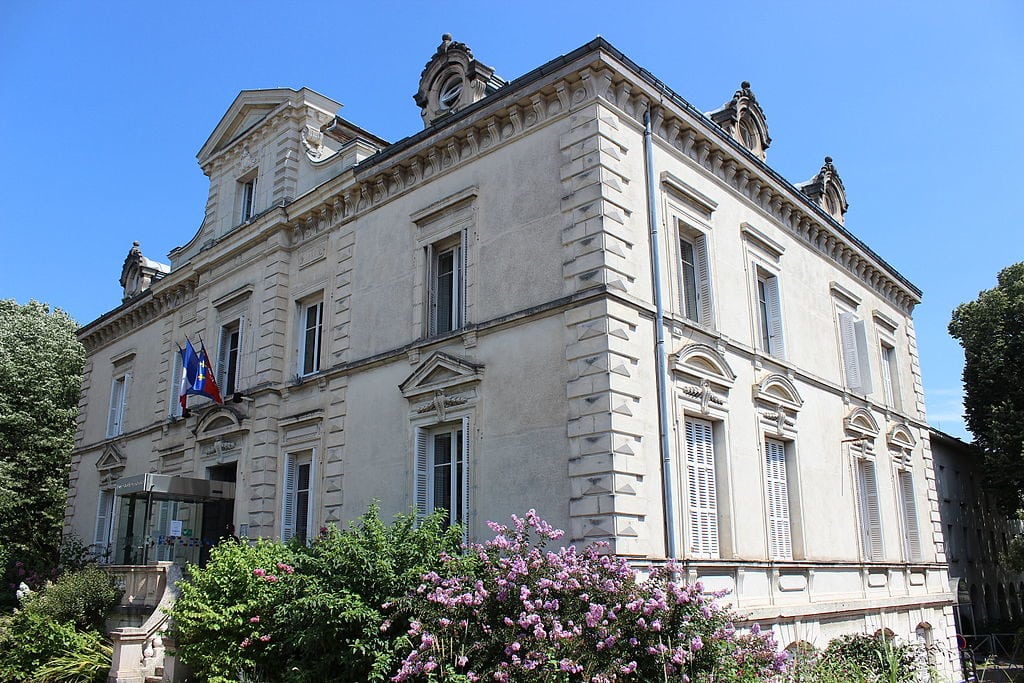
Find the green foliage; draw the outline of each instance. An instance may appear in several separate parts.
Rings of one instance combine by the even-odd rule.
[[[918,672],[926,669],[927,665],[922,648],[916,645],[899,641],[890,637],[874,636],[866,634],[851,634],[832,640],[826,648],[822,657],[827,666],[846,667],[852,674],[872,683],[912,683],[918,679]]]
[[[397,664],[407,624],[401,613],[408,593],[418,586],[422,575],[439,567],[441,555],[458,551],[461,537],[457,529],[445,529],[438,515],[416,525],[412,516],[399,516],[391,526],[381,521],[378,506],[374,506],[347,530],[327,529],[309,546],[260,540],[254,544],[226,543],[214,548],[206,568],[189,567],[189,577],[180,583],[181,594],[172,611],[178,651],[183,661],[212,682],[238,680],[239,675],[275,681],[314,681],[333,680],[384,681]]]
[[[30,571],[56,566],[67,488],[67,480],[85,353],[75,335],[76,323],[62,311],[35,301],[22,306],[12,300],[0,300],[0,557],[21,560]]]
[[[114,586],[106,573],[95,567],[88,567],[80,571],[65,574],[56,582],[27,597],[22,606],[11,615],[0,617],[0,681],[79,681],[104,680],[110,665],[110,647],[104,642],[100,633],[105,615],[120,598],[120,591]]]
[[[997,276],[997,287],[980,293],[975,301],[962,304],[954,310],[949,327],[950,334],[960,342],[965,354],[964,380],[966,423],[984,453],[988,492],[1008,516],[1020,509],[1024,490],[1024,262],[1004,268]]]
[[[122,592],[115,585],[110,575],[94,565],[89,565],[78,571],[65,574],[54,583],[32,598],[26,607],[53,621],[63,623],[68,621],[81,631],[94,630],[102,630],[106,614],[119,602]]]

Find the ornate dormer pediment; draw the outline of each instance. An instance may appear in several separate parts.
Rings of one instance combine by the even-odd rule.
[[[422,73],[418,90],[414,97],[416,104],[420,107],[424,125],[429,126],[439,119],[458,111],[492,93],[505,84],[504,80],[495,75],[492,68],[476,60],[466,44],[453,41],[451,35],[446,33],[432,58],[427,63]]]
[[[770,374],[753,386],[753,396],[759,418],[766,428],[772,431],[778,436],[795,436],[796,418],[799,411],[803,404],[803,400],[792,381],[788,377],[778,374]]]
[[[125,458],[116,446],[111,444],[106,446],[96,464],[96,468],[99,474],[100,486],[108,486],[120,478],[123,472],[126,462]]]
[[[710,118],[738,142],[762,160],[766,160],[766,150],[770,145],[771,139],[768,133],[765,116],[752,91],[749,82],[743,81],[731,100],[718,109],[707,114]]]
[[[848,206],[845,189],[831,157],[826,156],[823,165],[817,175],[805,182],[797,185],[797,188],[811,199],[842,225]]]
[[[313,118],[304,122],[310,127],[301,129],[311,138],[311,144],[317,144],[320,126],[333,120],[342,104],[306,88],[297,91],[289,88],[275,88],[243,91],[237,96],[197,155],[200,164],[208,174],[207,164],[214,156],[230,147],[246,133],[290,106],[295,107],[304,104],[311,109],[305,113]],[[255,154],[255,150],[241,150],[242,156]],[[255,157],[248,164],[255,165]]]
[[[123,289],[123,303],[148,289],[152,283],[164,277],[171,270],[169,265],[157,262],[144,257],[141,251],[139,242],[135,241],[124,262],[119,282]]]

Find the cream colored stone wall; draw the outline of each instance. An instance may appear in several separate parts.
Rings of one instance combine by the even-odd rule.
[[[398,144],[387,157],[352,168],[350,157],[315,164],[307,158],[298,130],[317,109],[308,104],[254,129],[251,143],[261,178],[276,168],[288,181],[260,182],[263,203],[283,202],[240,228],[230,225],[227,193],[245,160],[242,151],[220,151],[225,161],[204,166],[212,176],[206,223],[193,240],[173,254],[175,268],[146,295],[82,329],[89,357],[67,525],[91,540],[99,473],[96,464],[112,446],[125,457],[120,476],[152,471],[204,478],[210,465],[239,463],[234,519],[254,537],[280,536],[284,463],[289,454],[313,452],[315,462],[314,525],[351,520],[378,499],[386,516],[415,508],[415,429],[469,420],[469,538],[486,537],[486,523],[534,507],[576,543],[600,542],[646,566],[666,556],[656,383],[654,314],[641,116],[658,98],[652,87],[603,48],[551,70],[432,132]],[[654,173],[663,263],[676,533],[691,578],[728,591],[737,608],[776,625],[781,641],[821,641],[842,630],[888,627],[910,637],[919,622],[930,623],[936,641],[950,638],[949,599],[911,312],[917,294],[891,270],[703,118],[668,100],[655,116]],[[192,417],[169,419],[175,344],[202,336],[214,357],[221,326],[241,319],[240,402],[214,408],[192,398]],[[714,421],[721,552],[711,558],[689,556],[684,424],[695,417]],[[465,322],[453,333],[429,336],[428,247],[465,233]],[[763,443],[766,436],[788,442],[794,560],[769,559]],[[681,312],[677,217],[706,236],[713,306],[711,318],[696,325]],[[867,562],[860,538],[853,450],[869,443],[876,465],[884,552]],[[836,305],[852,307],[866,326],[872,391],[866,395],[845,389]],[[780,360],[760,349],[755,282],[757,266],[778,276],[786,353]],[[904,557],[892,435],[900,436],[913,475],[923,557]],[[320,296],[324,304],[322,370],[299,378],[300,307]],[[134,348],[132,398],[124,436],[107,440],[104,433],[112,372]],[[880,386],[879,329],[895,344],[902,410],[886,408]],[[248,111],[241,95],[228,116]]]

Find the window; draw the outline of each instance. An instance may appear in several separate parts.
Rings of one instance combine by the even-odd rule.
[[[469,432],[468,418],[464,418],[459,422],[429,429],[416,428],[415,460],[416,474],[416,506],[419,514],[425,516],[436,510],[445,510],[448,524],[457,524],[465,526],[469,508],[468,468]]]
[[[241,341],[241,320],[239,319],[222,327],[220,334],[217,371],[217,380],[222,396],[227,396],[236,392],[238,388],[237,384]]]
[[[718,516],[713,431],[713,426],[710,421],[687,417],[685,424],[687,487],[687,503],[689,522],[689,551],[693,556],[716,558],[719,554]]]
[[[255,174],[253,176],[245,180],[239,182],[239,195],[240,199],[239,212],[239,222],[243,222],[247,221],[255,215],[256,189],[256,184],[257,180]]]
[[[320,371],[323,321],[323,300],[304,303],[299,305],[301,316],[301,335],[299,353],[299,375],[308,375]]]
[[[679,223],[680,291],[680,309],[683,316],[695,322],[708,326],[712,325],[711,292],[708,258],[707,240],[703,233],[687,228]]]
[[[315,487],[315,479],[314,454],[312,449],[298,453],[286,454],[284,473],[284,487],[281,534],[282,542],[296,537],[305,542],[310,541],[310,532],[313,527],[313,502]]]
[[[845,378],[847,387],[860,393],[867,394],[871,392],[871,378],[867,352],[867,339],[864,321],[859,320],[855,314],[844,310],[839,310],[839,323],[842,357]]]
[[[769,554],[770,559],[793,559],[788,483],[786,464],[786,448],[784,442],[772,439],[765,439],[765,462],[766,500],[768,508]]]
[[[900,396],[898,380],[898,372],[895,347],[882,341],[880,348],[880,364],[885,406],[900,410]]]
[[[917,562],[922,560],[922,552],[912,472],[905,470],[900,470],[897,474],[897,480],[900,498],[900,509],[903,522],[903,541],[905,556],[908,561]]]
[[[93,546],[95,554],[104,561],[109,561],[110,539],[112,525],[114,496],[112,490],[99,490]]]
[[[756,285],[759,332],[759,345],[762,350],[777,358],[784,358],[785,354],[778,277],[760,268],[756,268]]]
[[[865,559],[873,561],[881,561],[883,553],[883,546],[879,502],[874,461],[860,458],[857,461],[857,487],[861,537],[863,551]]]
[[[464,324],[463,315],[463,304],[465,288],[464,276],[465,270],[465,232],[430,247],[430,334],[443,334],[458,329]]]
[[[125,417],[130,379],[130,374],[124,374],[113,379],[112,385],[106,434],[107,438],[121,435],[124,430],[123,422]]]

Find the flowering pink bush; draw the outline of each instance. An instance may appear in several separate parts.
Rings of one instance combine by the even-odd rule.
[[[574,546],[545,552],[545,543],[563,536],[531,511],[523,518],[513,516],[513,527],[490,523],[496,538],[481,545],[471,545],[466,552],[479,562],[472,576],[444,570],[447,563],[465,564],[464,558],[442,558],[442,569],[426,574],[410,609],[415,619],[408,633],[413,646],[392,681],[497,681],[505,683],[545,681],[762,681],[783,669],[784,656],[777,654],[772,636],[755,628],[742,636],[731,626],[731,615],[703,592],[701,584],[687,585],[673,580],[676,566],[660,568],[641,584],[625,560],[604,554],[593,546],[579,553]]]

